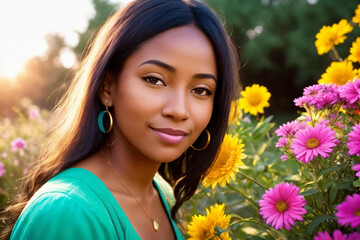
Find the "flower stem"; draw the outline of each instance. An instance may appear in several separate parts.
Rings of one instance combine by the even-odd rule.
[[[324,201],[326,206],[326,210],[325,210],[327,214],[333,215],[333,212],[330,210],[329,201],[328,195],[326,194],[320,186],[318,178],[318,174],[316,158],[315,160],[314,158],[312,166],[314,174],[314,178],[316,185],[323,197],[325,201]]]
[[[235,191],[241,195],[247,200],[258,210],[259,210],[259,207],[257,203],[251,198],[245,194],[235,187],[230,184],[227,185],[231,188],[231,189]]]
[[[253,178],[248,175],[244,173],[240,170],[238,173],[239,174],[245,178],[253,182],[262,188],[262,189],[267,190],[268,188]]]
[[[332,47],[331,51],[333,52],[335,59],[335,60],[339,61],[343,61],[343,60],[340,56],[338,52],[335,47]]]

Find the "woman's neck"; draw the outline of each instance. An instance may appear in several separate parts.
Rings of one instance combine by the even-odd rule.
[[[108,171],[109,169],[108,176],[112,175],[113,178],[116,178],[116,182],[115,186],[119,189],[132,192],[130,193],[138,197],[145,197],[153,195],[153,179],[156,173],[159,168],[161,163],[159,163],[152,161],[145,156],[141,154],[135,154],[127,149],[123,149],[123,147],[114,145],[113,147],[110,147],[103,151],[102,157],[109,162]],[[112,174],[112,170],[114,173]]]

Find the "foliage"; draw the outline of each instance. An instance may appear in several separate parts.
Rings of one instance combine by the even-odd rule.
[[[30,100],[24,99],[22,101],[22,107],[18,109],[14,109],[18,117],[12,120],[8,118],[0,118],[0,132],[1,136],[0,141],[0,163],[4,168],[5,172],[1,171],[0,182],[0,210],[4,209],[10,196],[14,193],[19,186],[20,182],[18,181],[26,175],[26,170],[29,166],[36,158],[41,141],[43,143],[48,127],[49,112],[46,110],[42,110],[37,106],[31,104]]]
[[[91,43],[92,37],[92,36],[96,31],[106,20],[106,19],[114,13],[117,7],[115,4],[110,2],[106,0],[92,0],[94,8],[95,8],[95,16],[90,19],[89,22],[87,29],[82,33],[79,34],[79,42],[75,48],[74,47],[74,52],[79,56],[84,52],[86,45],[89,45],[89,40]]]

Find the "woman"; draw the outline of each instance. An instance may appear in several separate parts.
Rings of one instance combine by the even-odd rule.
[[[226,130],[230,104],[237,86],[236,68],[237,62],[231,43],[219,20],[207,6],[195,0],[136,0],[110,18],[101,29],[89,49],[70,87],[55,111],[53,128],[43,149],[43,153],[27,176],[20,195],[7,210],[5,236],[17,239],[183,239],[173,220],[181,205],[193,195],[199,183],[212,165]],[[175,203],[170,212],[161,180],[153,176],[158,172],[174,189]]]

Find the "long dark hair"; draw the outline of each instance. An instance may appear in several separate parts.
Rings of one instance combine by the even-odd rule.
[[[54,110],[53,126],[46,143],[42,148],[42,153],[29,172],[24,182],[20,193],[5,211],[5,228],[2,235],[8,237],[18,217],[28,201],[39,188],[55,175],[97,151],[106,143],[106,136],[99,131],[97,124],[97,117],[103,107],[98,96],[98,92],[102,81],[108,74],[115,80],[121,71],[125,59],[138,49],[141,44],[155,35],[174,27],[194,24],[210,39],[215,52],[217,65],[218,79],[212,116],[207,128],[211,135],[210,145],[205,150],[197,151],[190,148],[176,160],[170,163],[161,165],[159,172],[174,188],[176,202],[171,211],[173,219],[181,205],[193,195],[199,184],[213,163],[227,128],[229,109],[238,83],[237,70],[238,62],[234,48],[221,23],[216,15],[204,4],[195,0],[136,0],[112,16],[99,31],[96,37],[86,50],[84,58],[67,92]],[[200,137],[194,145],[198,146],[203,144]]]

